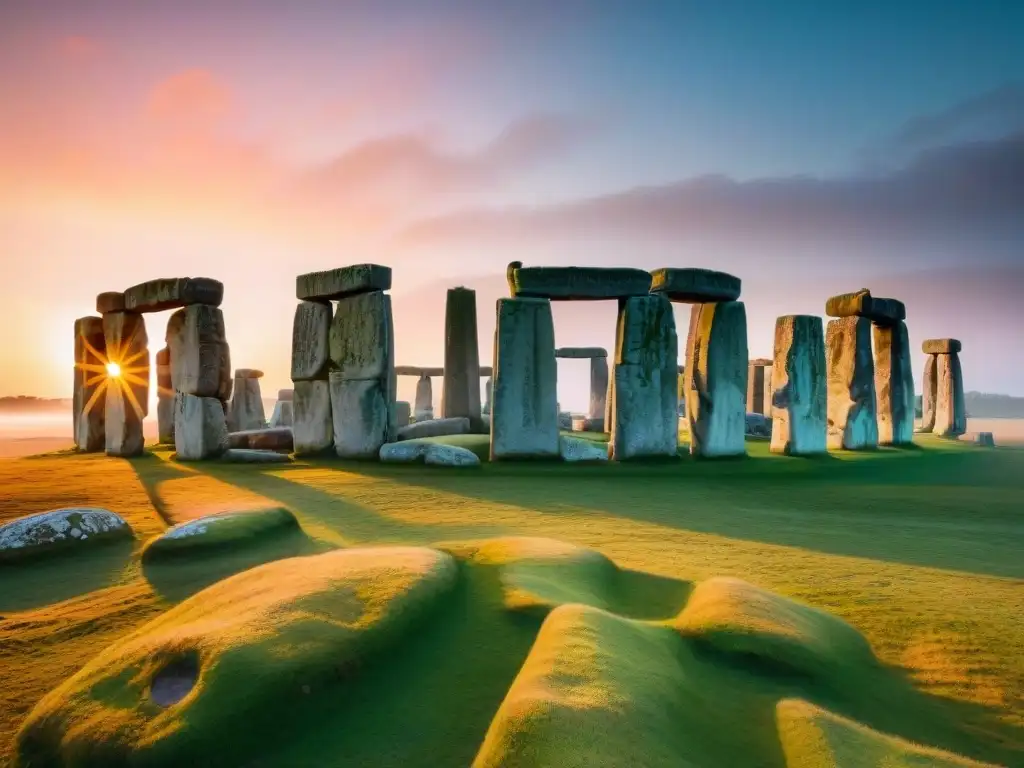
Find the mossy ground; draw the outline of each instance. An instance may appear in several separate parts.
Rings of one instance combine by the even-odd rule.
[[[348,546],[391,543],[439,545],[462,558],[461,577],[454,591],[396,654],[361,671],[340,697],[310,697],[308,704],[274,712],[275,734],[267,735],[265,765],[469,765],[528,657],[549,607],[562,602],[591,603],[611,646],[661,643],[675,616],[682,623],[693,585],[718,576],[737,577],[843,617],[866,637],[880,665],[874,674],[823,679],[802,670],[782,670],[720,643],[688,642],[675,650],[675,674],[689,679],[682,710],[702,713],[672,736],[698,765],[785,765],[789,749],[774,708],[783,699],[803,699],[885,733],[1009,766],[1024,764],[1024,560],[1020,555],[1024,533],[1024,450],[985,450],[924,438],[917,449],[838,455],[811,460],[769,456],[766,443],[750,442],[750,460],[649,465],[488,464],[471,473],[439,472],[430,468],[314,461],[285,466],[177,465],[163,452],[132,461],[67,455],[0,461],[0,520],[70,504],[101,506],[123,515],[138,536],[134,544],[112,544],[70,558],[0,569],[0,761],[12,755],[14,733],[37,702],[109,646],[204,587],[261,562]],[[241,505],[283,505],[294,512],[302,529],[245,549],[142,570],[141,544],[175,522]],[[566,563],[522,559],[509,571],[468,542],[500,536],[546,537],[597,550],[615,563],[570,557]],[[622,671],[633,697],[661,696],[662,679],[641,668]],[[655,739],[660,724],[653,720],[644,734]],[[568,742],[550,754],[572,754]]]

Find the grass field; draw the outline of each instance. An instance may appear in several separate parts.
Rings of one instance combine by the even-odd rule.
[[[196,723],[181,731],[187,763],[202,764],[202,744],[218,743],[243,765],[487,765],[657,765],[762,766],[832,765],[819,752],[902,753],[904,739],[1007,766],[1024,766],[1024,449],[987,449],[923,438],[918,448],[804,460],[769,456],[766,442],[748,442],[749,460],[648,465],[487,464],[472,471],[314,461],[285,466],[179,465],[162,451],[133,461],[64,454],[0,460],[0,521],[61,506],[95,505],[120,513],[135,529],[136,543],[0,569],[0,761],[14,756],[15,733],[38,701],[106,649],[159,617],[175,627],[212,584],[263,563],[361,545],[437,547],[457,558],[459,577],[422,617],[336,680],[295,699],[275,687],[271,663],[260,682],[268,703],[248,714],[246,731],[226,721],[206,735]],[[211,513],[273,507],[290,509],[300,526],[235,549],[153,563],[141,559],[142,544],[174,524]],[[734,577],[829,612],[858,629],[881,664],[874,668],[814,615],[772,596],[695,598],[715,588],[714,577]],[[560,540],[575,548],[523,542],[521,536]],[[605,762],[583,757],[601,743]],[[714,609],[734,603],[723,624]],[[528,738],[531,752],[514,751]]]

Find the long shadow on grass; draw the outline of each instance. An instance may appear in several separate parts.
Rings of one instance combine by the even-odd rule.
[[[162,458],[151,453],[147,453],[142,456],[130,459],[131,466],[138,477],[152,505],[164,522],[169,526],[174,524],[168,512],[166,503],[158,490],[162,482],[193,476],[194,472],[180,467],[173,462]]]

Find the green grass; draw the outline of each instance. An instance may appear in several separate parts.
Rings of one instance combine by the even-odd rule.
[[[271,697],[263,714],[273,726],[248,729],[257,765],[493,765],[537,765],[597,753],[621,757],[617,765],[851,765],[842,746],[871,742],[876,765],[959,765],[919,759],[913,742],[1008,766],[1024,764],[1024,562],[1019,555],[1024,534],[1024,450],[986,450],[926,438],[918,449],[839,455],[810,460],[770,456],[765,443],[750,442],[748,461],[693,461],[651,465],[488,464],[471,473],[318,460],[286,466],[174,465],[164,453],[130,462],[83,455],[0,461],[0,519],[70,504],[103,506],[126,517],[139,541],[53,561],[0,570],[0,761],[13,754],[14,733],[40,699],[141,628],[226,585],[217,581],[267,561],[362,545],[428,545],[452,553],[459,561],[456,584],[410,629],[394,636],[394,650],[368,656],[346,682]],[[141,547],[171,524],[224,509],[270,507],[290,509],[302,527],[243,547],[142,568]],[[228,722],[220,748],[233,755],[245,750]],[[818,708],[793,711],[779,702],[809,702]],[[761,589],[717,581],[714,577],[735,577]]]
[[[239,549],[298,526],[296,519],[289,510],[279,507],[271,507],[264,509],[257,509],[222,513],[199,518],[172,528],[160,536],[148,541],[142,552],[143,563],[176,557],[190,557],[200,552],[209,552],[219,549]]]

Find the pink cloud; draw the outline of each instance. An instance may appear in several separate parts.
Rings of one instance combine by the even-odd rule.
[[[209,71],[201,68],[194,68],[180,72],[157,83],[150,91],[146,106],[147,114],[156,119],[176,125],[208,128],[217,125],[230,116],[234,108],[234,102],[231,90],[225,83]]]
[[[71,62],[78,63],[93,62],[102,57],[105,52],[103,44],[92,38],[80,35],[69,35],[60,39],[57,44],[57,49],[60,55]]]

